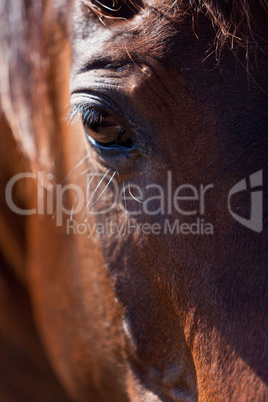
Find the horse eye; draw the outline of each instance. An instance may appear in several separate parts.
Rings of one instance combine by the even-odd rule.
[[[132,140],[129,136],[126,131],[116,119],[115,117],[106,112],[96,110],[92,110],[90,115],[85,118],[82,117],[85,130],[88,140],[95,145],[100,145],[106,147],[118,147],[118,146],[130,148],[133,146]]]

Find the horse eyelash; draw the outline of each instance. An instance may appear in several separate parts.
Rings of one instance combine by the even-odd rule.
[[[101,124],[103,120],[103,113],[100,109],[95,109],[84,103],[81,103],[73,106],[68,114],[68,122],[71,122],[81,117],[83,124],[86,125],[91,126],[95,124]]]

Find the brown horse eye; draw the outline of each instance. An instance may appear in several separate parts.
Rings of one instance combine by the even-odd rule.
[[[91,118],[89,122],[83,121],[87,137],[90,142],[95,142],[100,145],[107,146],[119,145],[124,146],[129,148],[132,144],[132,142],[125,130],[116,119],[116,118],[109,114],[105,112],[101,112],[97,117]]]

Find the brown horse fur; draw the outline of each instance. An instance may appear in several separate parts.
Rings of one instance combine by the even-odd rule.
[[[1,25],[0,39],[1,153],[0,318],[0,399],[4,401],[63,401],[69,399],[83,401],[179,401],[190,400],[211,401],[263,401],[267,399],[267,341],[265,334],[267,295],[267,252],[266,231],[256,234],[241,226],[225,213],[225,197],[230,187],[244,177],[258,170],[267,168],[266,140],[267,114],[267,2],[246,0],[176,1],[114,1],[115,12],[110,10],[113,1],[47,0],[3,0],[0,5]],[[58,228],[49,215],[19,216],[10,211],[5,202],[4,190],[10,178],[21,172],[53,172],[55,184],[67,180],[85,186],[81,172],[85,170],[107,173],[107,167],[117,172],[119,186],[124,189],[128,182],[144,187],[151,182],[165,186],[167,170],[172,172],[175,185],[182,183],[214,183],[219,191],[208,202],[206,212],[214,223],[215,233],[210,237],[128,235],[117,238],[105,233],[99,238],[68,235],[64,226]],[[119,104],[123,120],[137,140],[137,153],[131,160],[99,157],[86,141],[80,119],[69,125],[67,117],[71,94],[93,91]],[[15,188],[16,203],[22,208],[34,208],[37,202],[35,181],[26,181]],[[120,222],[126,221],[125,202],[106,216]],[[110,186],[95,207],[100,208],[108,202],[113,193]],[[141,214],[138,223],[152,223],[152,218]],[[129,208],[136,207],[135,198],[127,198]],[[68,195],[68,203],[73,204],[72,195]],[[160,223],[165,217],[157,216]]]

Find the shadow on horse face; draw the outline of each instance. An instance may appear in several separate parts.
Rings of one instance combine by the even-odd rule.
[[[227,200],[230,189],[240,180],[259,170],[264,170],[267,163],[264,148],[263,120],[265,108],[263,55],[258,59],[261,67],[246,71],[241,60],[244,50],[239,48],[235,54],[226,45],[219,63],[208,52],[215,38],[215,32],[208,17],[201,12],[193,31],[192,13],[183,2],[117,2],[107,1],[76,1],[66,6],[65,25],[68,29],[67,37],[57,39],[50,51],[57,137],[51,154],[55,164],[54,173],[58,184],[66,174],[65,183],[74,183],[86,194],[82,209],[76,210],[78,194],[68,194],[68,200],[75,213],[63,218],[57,228],[50,216],[29,216],[30,249],[28,282],[38,328],[54,367],[71,396],[79,400],[121,401],[126,400],[166,401],[203,400],[262,400],[267,394],[265,371],[266,357],[262,347],[265,343],[262,325],[265,319],[265,249],[264,232],[256,233],[236,222],[228,211]],[[236,199],[240,215],[248,212],[248,197],[241,196]],[[70,98],[72,125],[62,119]],[[70,86],[66,83],[70,67]]]

